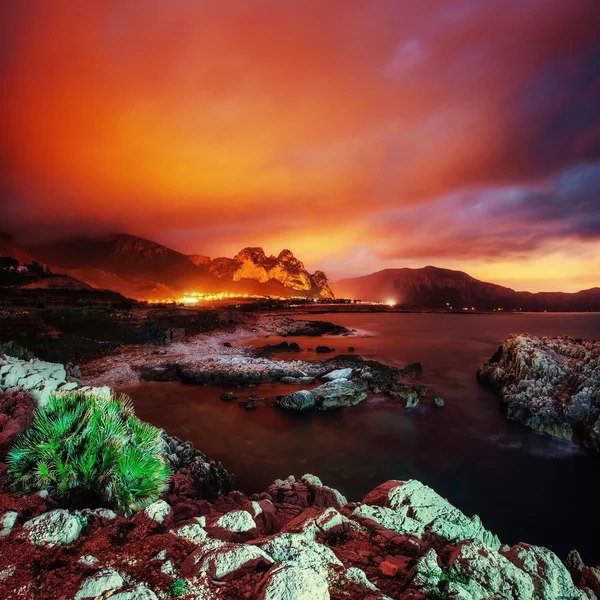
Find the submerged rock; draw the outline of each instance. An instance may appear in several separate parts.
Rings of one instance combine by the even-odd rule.
[[[224,392],[221,396],[221,400],[228,401],[232,401],[237,399],[237,395],[235,393],[231,392]]]
[[[405,404],[406,408],[411,408],[416,407],[419,403],[419,398],[418,396],[414,394],[410,394],[406,399],[406,403]]]
[[[433,400],[435,407],[440,408],[444,407],[445,404],[443,399],[439,396],[435,396],[433,399]]]
[[[277,404],[283,408],[290,410],[301,411],[313,409],[315,407],[316,399],[312,391],[302,390],[301,391],[297,391],[287,396],[282,396],[277,398]]]
[[[479,381],[492,387],[501,397],[508,417],[517,420],[534,429],[542,431],[554,436],[572,440],[575,434],[587,445],[600,453],[600,342],[573,339],[567,337],[555,338],[547,337],[539,338],[524,334],[509,336],[490,360],[478,368],[477,377]]]

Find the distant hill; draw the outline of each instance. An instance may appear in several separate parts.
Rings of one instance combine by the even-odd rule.
[[[244,293],[264,295],[333,297],[326,275],[320,271],[310,275],[302,263],[288,250],[284,250],[276,257],[267,257],[261,248],[245,248],[232,258],[217,258],[213,260],[201,255],[185,255],[155,242],[127,234],[112,234],[98,239],[79,237],[31,247],[27,250],[39,261],[52,266],[92,286],[115,290],[125,295],[139,299],[177,297],[187,291]]]
[[[32,263],[34,259],[22,248],[14,236],[8,233],[0,232],[0,256],[11,257],[17,259],[22,264],[28,264]]]
[[[577,311],[600,310],[600,287],[575,293],[545,292],[540,293],[518,292],[510,288],[478,280],[463,272],[428,266],[420,269],[405,268],[384,270],[365,276],[341,280],[332,284],[333,290],[338,298],[350,298],[378,302],[392,302],[400,306],[411,307],[443,308],[449,305],[456,309],[475,307],[483,309],[502,308],[506,310],[517,309],[529,311]]]

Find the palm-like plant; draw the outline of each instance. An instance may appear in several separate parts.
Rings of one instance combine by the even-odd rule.
[[[48,403],[36,411],[32,427],[21,435],[7,456],[8,470],[15,490],[25,493],[46,490],[55,498],[66,499],[92,495],[130,515],[159,498],[168,486],[171,472],[163,457],[164,443],[159,430],[135,417],[131,400],[125,395],[104,396],[74,391],[70,393],[58,393],[50,398]]]

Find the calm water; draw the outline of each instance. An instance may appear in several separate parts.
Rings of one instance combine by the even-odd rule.
[[[600,339],[600,315],[586,314],[445,315],[441,314],[338,314],[308,318],[325,319],[369,333],[363,338],[295,338],[306,351],[290,356],[316,360],[316,355],[306,349],[325,343],[343,352],[352,344],[360,355],[398,365],[419,361],[423,364],[426,386],[446,400],[445,409],[435,409],[429,399],[410,411],[383,397],[373,397],[359,406],[332,413],[294,414],[266,405],[252,412],[218,399],[225,388],[185,386],[179,383],[148,383],[125,389],[133,397],[139,416],[194,444],[236,474],[240,489],[249,493],[262,490],[276,478],[308,472],[319,475],[324,482],[341,490],[351,500],[359,500],[370,490],[386,480],[416,478],[429,485],[469,515],[479,513],[486,527],[497,533],[505,544],[523,541],[548,546],[564,558],[570,548],[578,548],[587,563],[600,564],[600,548],[596,542],[600,531],[600,457],[569,443],[551,439],[504,418],[498,398],[475,382],[476,367],[490,357],[507,334],[515,332]],[[272,401],[278,394],[289,393],[290,386],[275,384],[239,391],[240,400],[253,393]],[[264,345],[267,340],[252,340],[253,345]],[[271,336],[268,343],[281,341]]]

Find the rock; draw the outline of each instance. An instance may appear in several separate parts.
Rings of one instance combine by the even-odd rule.
[[[348,379],[351,377],[353,370],[349,367],[347,368],[337,369],[330,372],[324,375],[323,378],[324,379],[331,381],[338,379]]]
[[[135,520],[137,524],[153,529],[160,528],[166,529],[172,526],[173,518],[171,507],[168,503],[163,500],[159,500],[147,506],[135,516]]]
[[[284,376],[280,381],[285,384],[292,384],[311,385],[316,380],[312,377],[298,377]]]
[[[505,552],[501,552],[509,561],[530,576],[534,586],[536,594],[541,598],[556,599],[554,598],[585,599],[585,595],[577,589],[567,569],[556,555],[548,549],[523,543],[519,543]]]
[[[97,558],[92,555],[85,555],[80,557],[77,563],[86,567],[94,567],[98,565],[99,561]]]
[[[273,564],[271,558],[255,545],[249,544],[237,544],[209,539],[204,542],[181,564],[182,572],[189,577],[195,576],[202,572],[207,573],[212,579],[225,580],[234,579],[242,576],[246,573],[267,568]]]
[[[477,377],[480,382],[488,385],[500,395],[508,418],[518,420],[531,428],[570,440],[576,432],[587,446],[600,452],[599,435],[600,427],[600,342],[573,339],[566,337],[536,337],[524,334],[509,336],[490,360],[478,368]]]
[[[304,474],[299,481],[307,487],[312,496],[311,505],[315,507],[331,507],[340,509],[347,504],[347,499],[337,489],[325,486],[319,478],[310,474]]]
[[[284,341],[278,344],[273,345],[267,344],[259,349],[268,352],[301,352],[302,348],[295,342],[288,343]]]
[[[370,506],[366,504],[362,504],[354,509],[352,516],[355,520],[366,524],[373,523],[385,529],[395,532],[400,535],[412,535],[420,537],[424,534],[424,525],[420,522],[408,516],[408,511],[397,511],[386,507],[376,506]]]
[[[402,523],[406,522],[413,526],[409,519],[426,528],[432,533],[437,535],[446,540],[455,542],[472,538],[480,540],[492,548],[497,549],[501,546],[498,538],[484,528],[478,516],[468,517],[429,487],[416,480],[410,480],[403,482],[391,480],[383,484],[365,497],[362,506],[372,504],[393,510],[401,520]]]
[[[264,540],[257,540],[253,542],[258,546],[276,562],[283,561],[292,561],[304,568],[310,569],[317,572],[326,574],[330,566],[334,565],[341,566],[342,564],[330,548],[308,539],[303,534],[285,533],[281,533]]]
[[[221,528],[233,533],[244,533],[256,529],[256,524],[251,514],[245,510],[239,510],[227,513],[220,517],[213,523],[213,527]]]
[[[303,567],[292,562],[285,562],[272,568],[258,586],[258,600],[329,600],[330,597],[326,575]]]
[[[355,348],[353,346],[349,346],[347,350],[349,352],[355,352]]]
[[[287,396],[282,396],[277,398],[277,404],[283,408],[290,410],[303,411],[313,409],[315,406],[315,397],[312,392],[304,390],[300,391],[297,391]]]
[[[124,585],[124,581],[120,574],[112,569],[107,569],[97,573],[85,580],[79,590],[76,594],[74,600],[94,599],[97,597],[101,597],[108,593],[113,593]]]
[[[194,448],[192,442],[184,442],[176,437],[163,434],[165,445],[165,457],[169,465],[175,473],[171,483],[171,492],[185,493],[188,497],[192,492],[194,498],[203,499],[214,501],[218,497],[227,494],[235,488],[235,477],[226,470],[220,462],[211,461],[206,455]],[[182,484],[180,489],[176,488],[177,484]]]
[[[4,512],[0,518],[0,537],[4,537],[9,536],[11,532],[17,521],[18,517],[18,513],[14,511],[8,511]]]
[[[384,561],[378,566],[381,573],[387,577],[395,577],[398,572],[398,566],[390,562]]]
[[[325,509],[309,508],[304,510],[299,516],[292,520],[283,528],[283,532],[301,533],[308,539],[315,541],[319,534],[339,533],[349,531],[355,524],[349,519],[338,512],[335,508],[330,507]]]
[[[356,405],[368,397],[363,384],[356,382],[352,382],[342,379],[338,379],[313,390],[313,394],[321,401],[319,408],[321,410],[327,410]]]
[[[273,564],[273,560],[259,548],[253,545],[245,544],[226,544],[207,553],[202,558],[197,565],[198,572],[205,572],[211,579],[221,581],[240,578],[247,573],[259,570],[265,570]]]
[[[524,600],[534,598],[535,588],[529,576],[496,551],[477,540],[465,540],[454,549],[448,561],[449,571],[455,588],[461,589],[469,593],[474,600],[485,599],[491,597],[498,597],[509,600]]]
[[[233,345],[229,342],[225,342],[224,341],[223,346],[227,348],[231,348],[232,346]]]
[[[110,596],[110,600],[158,600],[158,598],[154,592],[143,584],[139,584],[130,591],[119,592],[115,594]]]
[[[31,543],[37,546],[53,547],[59,545],[66,545],[71,543],[78,538],[83,528],[82,521],[79,517],[72,515],[65,509],[56,509],[34,518],[24,524],[24,533]]]
[[[199,544],[205,540],[207,536],[205,528],[198,522],[183,525],[171,531],[174,534],[195,544]]]
[[[323,345],[318,345],[316,348],[316,352],[319,353],[330,353],[335,351],[335,348],[330,347]]]
[[[444,407],[444,400],[439,396],[435,396],[433,399],[433,400],[435,407],[439,408]]]
[[[236,400],[237,399],[237,395],[235,393],[231,392],[224,392],[221,396],[221,400],[230,401]]]
[[[258,405],[257,402],[258,398],[255,396],[250,396],[247,401],[243,402],[240,403],[240,406],[248,410],[256,409]],[[265,399],[260,399],[263,400]]]
[[[405,404],[406,408],[412,408],[417,406],[419,402],[419,397],[413,394],[411,394],[406,398],[406,402]]]

